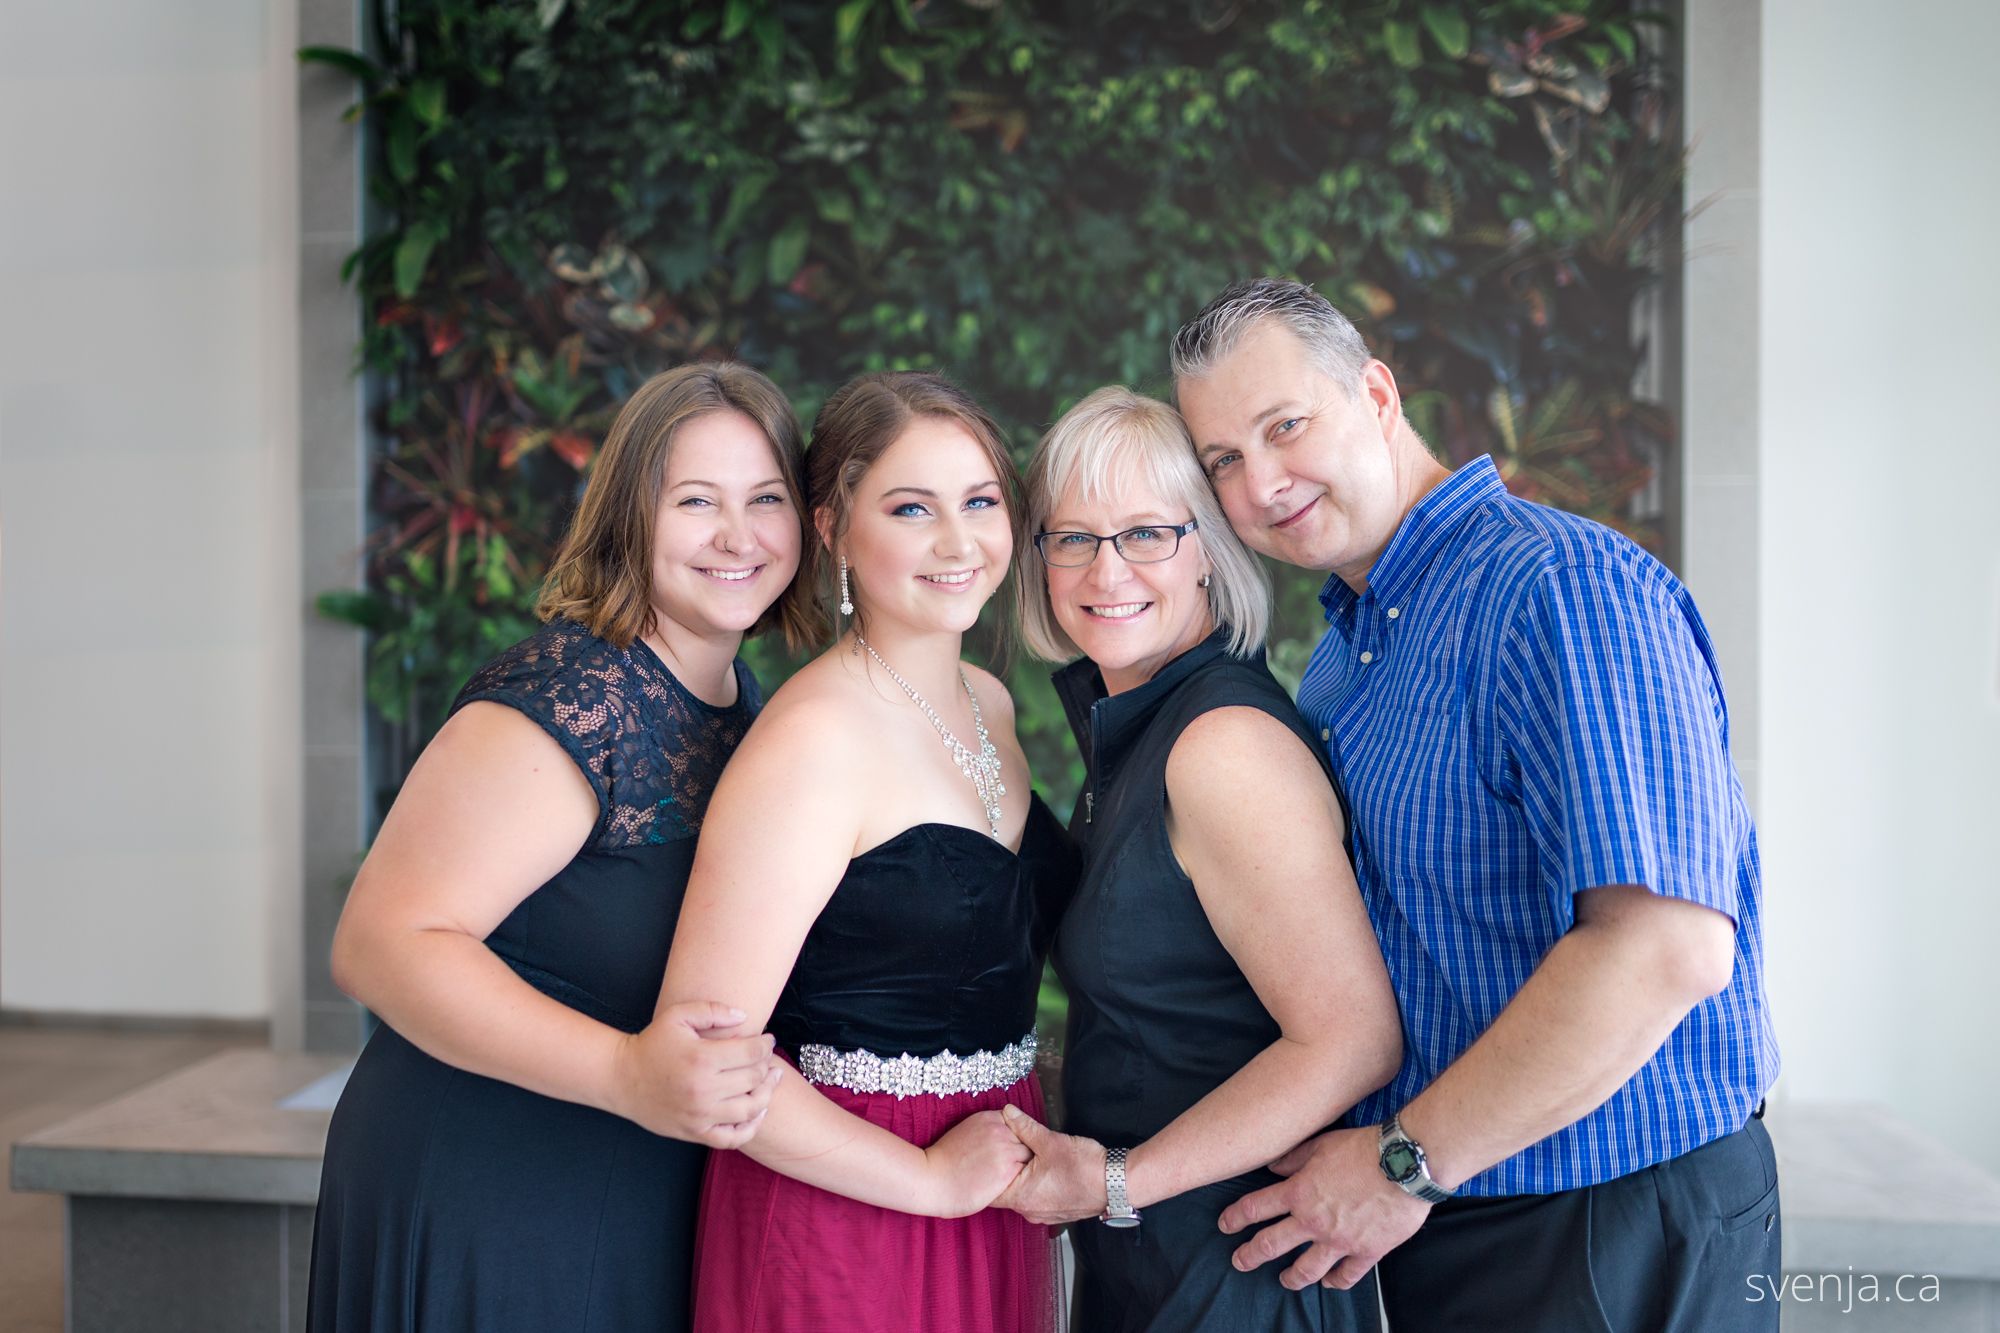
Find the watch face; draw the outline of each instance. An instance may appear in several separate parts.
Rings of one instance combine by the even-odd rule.
[[[1123,1229],[1139,1226],[1141,1219],[1136,1215],[1121,1215],[1102,1218],[1105,1225],[1115,1228]]]
[[[1393,1181],[1400,1183],[1416,1178],[1420,1169],[1420,1158],[1412,1145],[1405,1141],[1393,1141],[1381,1150],[1380,1163],[1385,1174]]]

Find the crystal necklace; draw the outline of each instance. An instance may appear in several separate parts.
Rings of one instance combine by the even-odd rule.
[[[1000,759],[984,725],[979,702],[961,670],[958,677],[970,703],[980,747],[976,753],[957,739],[939,714],[914,687],[896,672],[857,630],[854,639],[896,684],[905,692],[932,724],[960,770],[972,783],[985,809],[991,835],[998,840],[1001,828],[1001,799],[1007,790],[1000,778]]]

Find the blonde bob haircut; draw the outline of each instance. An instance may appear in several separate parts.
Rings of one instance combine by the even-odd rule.
[[[1038,444],[1025,475],[1029,531],[1040,534],[1059,505],[1072,500],[1090,506],[1121,495],[1146,493],[1155,496],[1171,510],[1184,507],[1197,522],[1196,536],[1211,565],[1208,603],[1216,625],[1229,629],[1229,652],[1248,657],[1264,647],[1271,613],[1270,583],[1263,566],[1233,532],[1200,467],[1182,417],[1170,406],[1117,385],[1093,391],[1061,417]],[[1063,662],[1082,653],[1060,626],[1051,609],[1046,565],[1036,553],[1021,560],[1022,637],[1036,657]]]
[[[620,411],[597,457],[582,500],[539,594],[535,612],[544,621],[566,617],[622,649],[655,627],[651,574],[653,541],[669,456],[682,426],[712,412],[736,411],[753,421],[770,445],[779,473],[800,520],[802,548],[808,537],[802,480],[803,436],[796,414],[784,394],[764,374],[737,362],[693,363],[657,374],[642,384]],[[752,635],[777,627],[795,650],[815,642],[824,632],[825,618],[806,583],[796,578],[750,629]]]

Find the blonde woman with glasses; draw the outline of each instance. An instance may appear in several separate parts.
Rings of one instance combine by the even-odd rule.
[[[1227,527],[1172,408],[1117,387],[1098,390],[1067,412],[1042,441],[1027,473],[1028,513],[1036,553],[1024,566],[1023,617],[1027,645],[1048,660],[1078,659],[1055,676],[1088,771],[1071,830],[1083,845],[1083,876],[1057,934],[1052,957],[1071,998],[1061,1096],[1068,1134],[1007,1114],[1035,1158],[998,1202],[1040,1222],[1070,1223],[1077,1264],[1071,1323],[1087,1330],[1347,1330],[1376,1328],[1374,1288],[1286,1290],[1270,1274],[1236,1272],[1217,1220],[1222,1209],[1290,1165],[1285,1155],[1395,1073],[1402,1049],[1397,1009],[1343,843],[1346,812],[1292,703],[1262,661],[1270,594],[1260,567]]]

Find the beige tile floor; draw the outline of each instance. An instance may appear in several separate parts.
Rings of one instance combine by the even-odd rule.
[[[0,1333],[62,1333],[62,1202],[58,1196],[7,1190],[4,1164],[18,1139],[97,1103],[124,1094],[180,1068],[232,1047],[263,1044],[251,1036],[177,1035],[67,1027],[23,1027],[0,1023]]]

